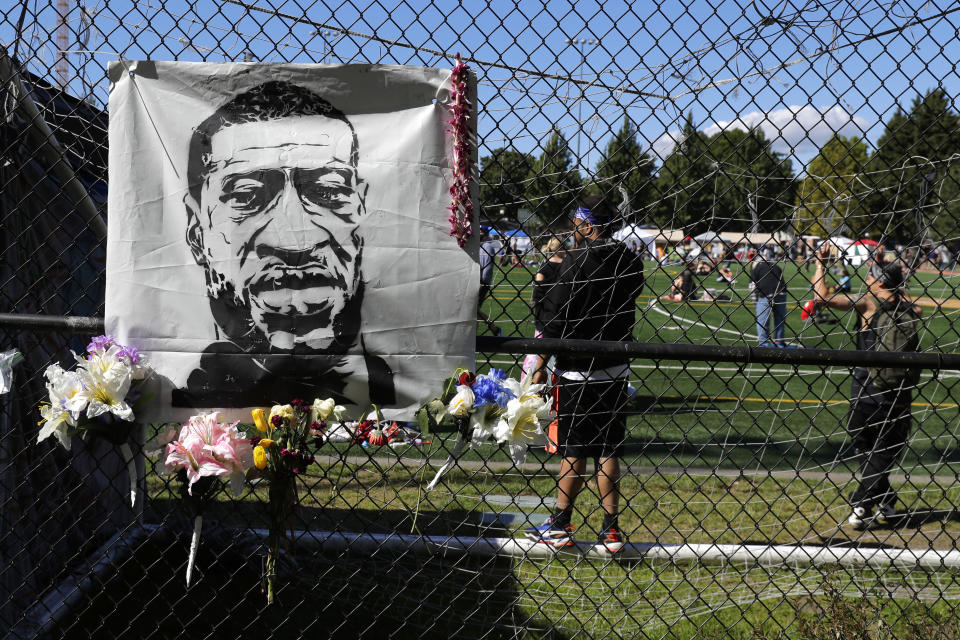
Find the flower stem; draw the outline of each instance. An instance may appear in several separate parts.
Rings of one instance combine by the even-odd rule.
[[[137,476],[135,460],[131,449],[128,443],[124,442],[119,447],[121,453],[127,468],[129,480],[130,499],[131,507],[135,509],[137,496]]]
[[[188,558],[188,563],[186,571],[186,583],[189,588],[191,583],[192,575],[202,527],[202,515],[197,515],[194,520],[194,524]]]

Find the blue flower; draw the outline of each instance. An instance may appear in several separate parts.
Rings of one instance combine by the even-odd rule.
[[[478,375],[472,387],[475,399],[474,406],[478,407],[490,404],[497,404],[501,409],[506,407],[507,403],[511,398],[515,397],[513,393],[503,387],[501,381],[506,379],[505,373],[499,369],[492,369],[489,374]]]

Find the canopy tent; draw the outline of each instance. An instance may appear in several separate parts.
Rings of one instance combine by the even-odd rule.
[[[637,227],[638,231],[652,233],[655,244],[662,245],[674,245],[682,243],[687,236],[683,229],[644,229]]]
[[[634,225],[627,225],[613,233],[613,238],[623,243],[633,251],[639,253],[646,251],[651,256],[656,256],[656,236],[659,231],[656,229],[644,229]]]
[[[844,252],[844,259],[854,267],[858,267],[865,263],[876,249],[879,244],[875,241],[866,239],[862,239],[849,244]]]
[[[762,245],[778,245],[782,242],[789,242],[791,238],[783,232],[771,233],[762,232],[754,233],[735,231],[725,231],[721,232],[707,231],[693,237],[692,240],[703,246],[714,243],[721,243],[732,246],[751,245],[757,246]]]
[[[501,234],[515,252],[520,253],[526,253],[530,251],[532,247],[532,242],[527,233],[521,229],[511,229],[509,230],[504,230]]]
[[[702,245],[707,245],[717,243],[729,244],[729,241],[724,239],[720,232],[708,231],[693,236],[692,240]]]

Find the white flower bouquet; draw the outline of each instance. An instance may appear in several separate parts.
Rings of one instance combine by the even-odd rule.
[[[501,369],[492,369],[486,374],[476,375],[467,371],[458,371],[448,384],[442,400],[446,402],[444,415],[453,417],[461,436],[449,458],[426,489],[433,489],[441,476],[453,463],[471,442],[480,442],[491,437],[499,444],[508,446],[511,457],[515,464],[521,464],[525,458],[528,444],[535,433],[542,433],[541,421],[548,419],[552,401],[543,395],[545,384],[532,385],[529,376],[524,383],[507,377]],[[433,400],[420,410],[425,414]]]
[[[136,348],[119,345],[111,335],[102,335],[92,339],[85,356],[73,354],[78,364],[75,370],[65,370],[59,364],[50,365],[45,372],[48,399],[40,405],[41,418],[37,443],[54,436],[66,450],[70,450],[72,437],[100,437],[120,447],[130,473],[131,503],[136,501],[136,475],[132,453],[127,442],[134,423],[133,401],[139,397],[136,382],[145,378],[149,372]]]

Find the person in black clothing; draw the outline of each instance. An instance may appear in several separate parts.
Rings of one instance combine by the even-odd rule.
[[[538,338],[542,337],[543,327],[547,318],[551,317],[556,314],[558,306],[555,297],[551,295],[553,286],[556,282],[560,267],[566,252],[560,239],[553,236],[542,248],[542,253],[546,258],[540,266],[534,278],[531,302],[534,317],[535,331],[534,337]],[[524,378],[543,368],[539,354],[530,354],[524,359],[523,368],[523,374]]]
[[[535,325],[537,337],[541,337],[544,326],[548,318],[556,314],[555,301],[549,294],[557,279],[566,252],[560,239],[553,236],[544,247],[544,253],[547,258],[541,265],[534,279],[531,303],[533,308]]]
[[[576,498],[584,484],[587,458],[595,458],[598,469],[598,488],[605,517],[596,548],[609,552],[619,551],[624,546],[618,523],[620,459],[625,437],[625,418],[620,411],[627,398],[627,380],[631,364],[627,357],[561,354],[557,356],[555,373],[558,413],[558,451],[562,457],[556,512],[541,525],[525,531],[526,535],[537,542],[560,546],[573,545],[571,518]],[[575,246],[562,261],[557,281],[550,294],[558,304],[557,313],[543,319],[544,338],[588,340],[631,341],[636,318],[636,299],[644,285],[643,262],[624,245],[610,238],[614,210],[599,195],[587,198],[574,215],[573,234]],[[545,382],[545,372],[541,368],[534,376],[533,383]]]
[[[756,300],[755,304],[758,342],[759,346],[768,346],[787,347],[785,337],[787,289],[780,266],[766,258],[758,257],[750,274],[750,279],[753,286],[753,292]],[[773,332],[774,340],[771,344],[769,326],[771,314],[773,318]]]
[[[860,464],[860,482],[851,495],[852,512],[847,522],[859,530],[875,524],[885,524],[896,512],[896,495],[888,481],[891,468],[905,445],[911,426],[912,384],[901,385],[888,389],[880,389],[871,378],[868,369],[858,366],[853,373],[851,384],[851,399],[847,429]],[[860,297],[829,294],[824,271],[822,252],[818,258],[812,281],[815,304],[843,310],[856,310],[858,317],[857,350],[874,350],[879,337],[872,321],[883,304],[904,302],[910,306],[918,319],[923,311],[911,302],[903,286],[905,281],[903,269],[896,263],[871,266],[866,282],[868,294]]]

